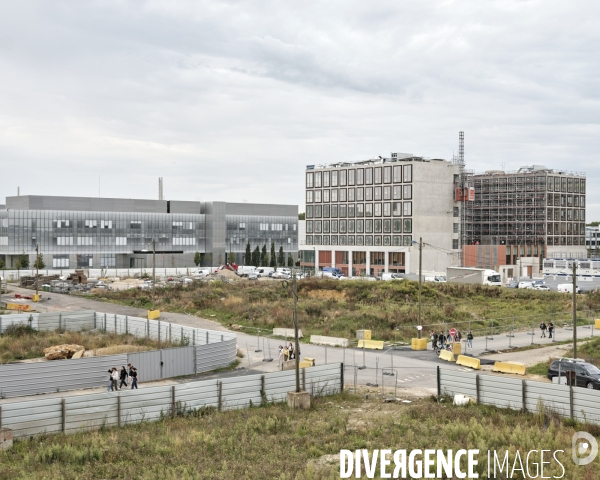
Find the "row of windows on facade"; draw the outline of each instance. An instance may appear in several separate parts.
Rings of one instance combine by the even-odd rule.
[[[93,255],[89,254],[78,254],[76,257],[77,268],[93,268]],[[70,268],[70,259],[68,255],[54,255],[52,259],[52,268]],[[116,264],[116,257],[113,255],[100,255],[100,268],[115,268]]]
[[[412,189],[412,185],[400,185],[396,186],[370,187],[345,188],[318,190],[306,190],[306,203],[317,203],[365,201],[398,200],[411,200],[413,194]]]
[[[306,218],[332,218],[386,216],[412,216],[412,202],[391,202],[386,203],[360,204],[334,205],[318,205],[306,207]]]
[[[412,236],[410,235],[350,235],[346,236],[342,235],[306,235],[306,245],[328,245],[351,246],[410,246],[412,243]]]
[[[75,245],[82,246],[89,246],[101,244],[107,244],[119,246],[125,246],[129,244],[136,244],[143,243],[147,241],[151,242],[152,239],[133,238],[123,237],[78,237],[64,236],[62,237],[56,237],[54,245],[61,246],[71,246]],[[173,245],[197,245],[197,238],[175,237],[155,239],[159,243],[170,243]]]
[[[526,177],[513,177],[485,179],[473,179],[472,183],[477,193],[480,189],[484,190],[487,188],[498,189],[498,193],[505,193],[509,188],[512,190],[518,187],[528,190],[534,190],[536,185],[549,191],[569,193],[585,193],[586,189],[586,179],[580,178],[553,176],[549,176],[545,177],[541,176],[535,177],[535,183],[533,177],[528,176]]]
[[[306,222],[306,234],[317,233],[408,233],[412,233],[412,219],[401,219],[397,220],[383,219],[377,219],[373,220],[318,220]]]
[[[525,206],[542,207],[548,206],[549,207],[555,206],[566,207],[585,207],[585,196],[581,195],[575,195],[553,194],[547,194],[546,203],[544,205],[544,197],[537,196],[523,197],[524,198],[515,197],[499,199],[491,195],[476,195],[475,201],[470,205],[475,208],[497,207],[504,208],[517,208]]]
[[[408,183],[412,182],[412,165],[399,165],[395,166],[374,167],[345,169],[319,172],[307,172],[306,177],[306,188],[324,188],[342,186],[349,186],[369,184],[394,183]]]
[[[335,265],[348,265],[351,260],[354,265],[367,265],[367,252],[369,255],[369,263],[372,265],[385,265],[386,255],[387,257],[389,266],[405,266],[406,252],[391,252],[375,251],[371,250],[367,251],[354,250],[350,251],[344,251],[318,250],[319,264],[323,265],[332,263],[331,260],[335,260]],[[305,250],[301,252],[301,262],[315,264],[315,250]],[[335,257],[333,254],[335,251]]]
[[[540,234],[546,233],[549,235],[569,235],[573,234],[577,235],[585,233],[585,224],[581,223],[526,223],[509,223],[505,224],[501,223],[491,222],[477,225],[470,230],[474,232],[487,232],[491,231],[506,232],[529,232],[534,231]]]
[[[113,220],[82,220],[72,221],[68,219],[58,219],[52,221],[53,228],[72,228],[76,227],[82,229],[113,229]],[[192,231],[198,226],[203,226],[203,224],[197,224],[194,222],[170,222],[171,230],[176,231],[182,230],[187,231]],[[114,223],[115,228],[125,229],[129,224],[129,228],[133,230],[141,230],[143,225],[142,221],[132,220],[128,222],[123,221],[115,222]],[[156,225],[156,228],[164,228],[164,225]]]
[[[259,231],[288,231],[289,224],[279,224],[259,223]],[[239,223],[239,230],[246,230],[246,223]],[[296,224],[292,224],[290,230],[296,231]]]

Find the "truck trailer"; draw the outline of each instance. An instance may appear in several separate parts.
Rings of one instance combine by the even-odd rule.
[[[492,286],[502,286],[501,275],[497,272],[493,270],[467,267],[447,267],[447,282],[474,284]]]

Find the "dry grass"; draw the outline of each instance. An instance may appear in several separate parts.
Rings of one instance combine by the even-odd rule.
[[[502,457],[507,450],[512,467],[517,450],[523,460],[530,450],[564,450],[556,454],[565,469],[565,478],[587,480],[600,478],[600,463],[596,461],[586,467],[577,467],[570,459],[571,438],[575,431],[586,429],[597,435],[597,429],[562,421],[555,415],[542,409],[536,414],[521,414],[516,411],[473,405],[459,407],[422,400],[409,404],[384,404],[379,401],[345,394],[314,400],[310,411],[292,411],[282,404],[220,413],[206,409],[190,416],[82,434],[46,436],[16,443],[12,450],[0,454],[0,480],[26,478],[55,480],[114,478],[141,479],[258,479],[299,480],[339,478],[339,449],[439,449],[456,451],[460,448],[480,449],[479,478],[487,478],[487,450],[496,450]],[[544,476],[561,476],[563,472],[556,462],[544,466]]]
[[[95,351],[99,355],[105,355],[154,349],[171,346],[175,346],[175,344],[166,343],[144,338],[137,338],[131,335],[119,335],[98,331],[89,332],[67,331],[39,332],[28,327],[14,328],[9,326],[0,337],[0,363],[7,363],[22,360],[44,357],[43,349],[54,345],[69,344],[82,345],[88,351]]]
[[[393,340],[397,329],[398,339],[409,340],[416,333],[413,326],[417,324],[417,283],[412,281],[392,282],[339,281],[323,279],[308,279],[299,281],[299,323],[305,335],[318,334],[354,338],[358,329],[371,329],[375,339]],[[494,318],[494,327],[511,325],[516,316],[516,325],[538,325],[541,319],[569,318],[570,300],[560,293],[455,284],[427,284],[422,285],[422,313],[423,323],[433,329],[456,327],[462,330],[472,329],[476,336],[481,336]],[[158,289],[156,293],[156,307],[164,311],[186,313],[217,320],[226,325],[232,323],[261,328],[290,327],[293,307],[291,287],[283,288],[282,282],[238,282],[231,285],[216,281],[211,283],[202,282],[186,287]],[[103,292],[98,297],[112,302],[144,308],[151,304],[151,293],[139,290]],[[587,315],[587,309],[600,309],[600,293],[581,295],[578,306],[582,320]]]

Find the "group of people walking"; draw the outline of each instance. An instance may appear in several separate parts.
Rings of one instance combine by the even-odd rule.
[[[297,358],[296,357],[296,353],[292,342],[290,342],[289,345],[280,345],[278,351],[278,356],[280,368],[283,366],[283,362]]]
[[[440,350],[444,349],[452,351],[452,343],[456,342],[460,343],[463,337],[461,332],[457,329],[455,335],[449,334],[447,335],[443,332],[438,333],[432,330],[430,336],[431,341],[433,350]],[[466,338],[468,347],[472,349],[472,342],[474,337],[471,330],[469,331]]]
[[[118,389],[122,389],[123,385],[127,388],[128,386],[128,379],[131,379],[131,389],[138,389],[137,382],[137,369],[130,364],[128,364],[129,371],[125,366],[122,366],[120,372],[115,366],[108,370],[109,376],[109,382],[107,390],[107,393],[111,391],[117,391]]]
[[[543,320],[540,325],[541,334],[540,338],[542,338],[546,337],[546,330],[549,334],[548,338],[553,338],[554,326],[553,322],[549,322],[548,326]]]

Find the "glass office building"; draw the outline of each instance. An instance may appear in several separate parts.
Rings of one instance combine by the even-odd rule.
[[[213,266],[225,263],[228,253],[235,253],[236,263],[245,264],[244,255],[248,241],[252,249],[266,245],[269,250],[273,241],[277,251],[283,246],[286,258],[291,255],[296,259],[298,247],[297,224],[297,205],[240,204],[221,202],[196,202],[126,199],[36,196],[7,197],[6,206],[0,206],[0,256],[5,262],[7,268],[12,268],[23,255],[27,255],[33,263],[37,244],[48,268],[142,268],[152,266],[151,254],[154,247],[156,254],[156,265],[164,267],[193,267],[195,254],[200,252],[203,266]]]

